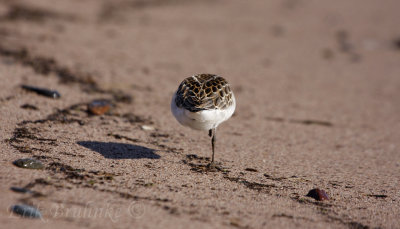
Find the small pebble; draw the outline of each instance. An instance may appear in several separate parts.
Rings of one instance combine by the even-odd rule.
[[[111,107],[111,103],[109,101],[105,100],[95,100],[88,104],[88,110],[91,114],[96,115],[101,115],[109,111]]]
[[[36,208],[35,207],[23,204],[16,204],[18,205],[14,205],[9,209],[13,212],[23,217],[30,218],[42,218],[41,212]]]
[[[41,161],[31,158],[25,158],[23,159],[19,159],[13,162],[14,165],[21,168],[34,169],[43,169],[44,167],[44,166]]]
[[[10,189],[15,192],[22,193],[30,193],[28,194],[34,193],[30,190],[25,188],[17,187],[11,187]]]
[[[144,130],[149,131],[155,130],[156,129],[152,126],[147,125],[143,125],[140,127]]]
[[[306,196],[313,198],[316,200],[321,201],[325,200],[329,200],[330,199],[326,192],[323,190],[317,188],[315,189],[310,190]]]
[[[245,171],[254,172],[258,172],[258,170],[253,168],[246,168]]]
[[[49,97],[56,99],[60,98],[61,96],[59,92],[54,90],[50,90],[45,88],[41,88],[27,85],[22,85],[21,87],[26,90],[36,92],[36,93],[44,96]]]
[[[30,104],[26,104],[19,106],[24,109],[34,110],[38,110],[39,109],[35,106]]]
[[[387,195],[381,194],[369,194],[366,196],[373,197],[374,197],[378,199],[379,198],[384,198],[382,199],[389,197]]]

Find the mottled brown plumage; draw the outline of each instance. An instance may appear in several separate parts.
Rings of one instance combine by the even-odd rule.
[[[219,76],[212,74],[199,74],[187,78],[181,83],[177,91],[176,96],[175,102],[178,107],[183,108],[192,112],[196,112],[204,110],[219,109],[225,109],[233,103],[232,92],[229,85],[225,79]]]

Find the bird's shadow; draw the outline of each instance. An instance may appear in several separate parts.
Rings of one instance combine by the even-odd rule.
[[[139,159],[143,158],[154,159],[158,159],[161,157],[155,153],[156,150],[141,146],[129,144],[121,143],[109,142],[87,141],[78,141],[77,144],[97,152],[101,154],[106,158],[113,159]]]

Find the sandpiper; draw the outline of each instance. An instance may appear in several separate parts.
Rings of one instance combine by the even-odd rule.
[[[213,165],[216,140],[216,130],[219,124],[229,119],[235,111],[236,103],[234,95],[227,81],[223,78],[217,75],[211,74],[198,74],[187,78],[182,81],[172,99],[171,104],[171,110],[174,116],[180,124],[196,130],[208,130],[211,138],[212,150],[212,157],[210,165]]]

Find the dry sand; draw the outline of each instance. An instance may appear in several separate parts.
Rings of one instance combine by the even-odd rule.
[[[194,1],[172,0],[85,0],[53,1],[47,0],[21,1],[1,0],[0,5],[0,164],[0,224],[2,228],[225,228],[233,227],[242,228],[400,228],[400,59],[399,0],[357,0],[352,1],[290,0],[269,1],[217,0]],[[198,132],[179,126],[170,113],[170,100],[180,81],[196,73],[214,73],[225,77],[231,84],[237,99],[237,113],[219,128],[216,156],[220,170],[208,171],[205,167],[211,154],[210,140],[206,132]],[[44,219],[24,219],[9,212],[10,205],[24,203],[39,207]],[[100,116],[87,115],[86,104],[95,99],[110,99],[115,105],[109,114]],[[21,83],[59,90],[61,99],[52,99],[21,89]],[[21,169],[11,164],[15,159],[35,157],[45,164],[44,170]],[[318,201],[305,196],[311,188],[322,188],[331,198],[327,201]],[[9,187],[26,187],[37,194],[12,192]],[[25,104],[34,105],[38,110],[20,108]]]

